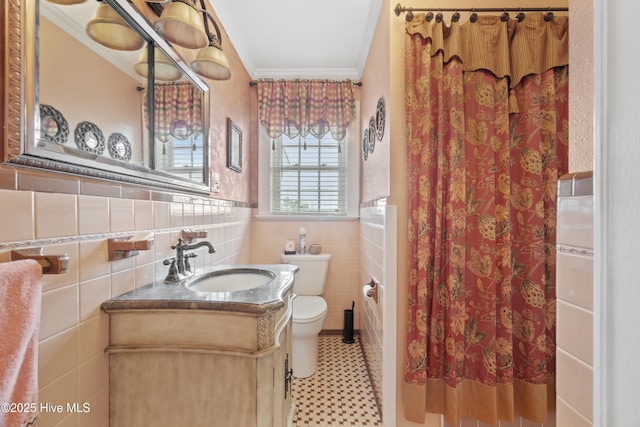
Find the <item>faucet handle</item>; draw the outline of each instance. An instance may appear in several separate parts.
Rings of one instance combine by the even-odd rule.
[[[164,281],[166,283],[172,283],[180,280],[181,279],[179,271],[176,264],[177,259],[174,257],[170,258],[163,261],[163,265],[170,265],[168,273]]]
[[[182,238],[178,238],[178,243],[174,245],[171,246],[171,249],[180,249],[187,245],[185,245],[183,242],[183,240]]]
[[[184,256],[184,261],[185,273],[190,274],[192,273],[191,266],[190,261],[189,263],[189,258],[194,258],[198,256],[196,253],[189,253]]]

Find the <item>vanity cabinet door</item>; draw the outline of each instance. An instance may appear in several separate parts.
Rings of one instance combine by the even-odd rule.
[[[280,345],[274,357],[274,388],[273,392],[274,400],[274,427],[283,427],[291,425],[293,416],[292,395],[292,378],[291,339],[291,331],[292,321],[290,318],[286,326],[280,335],[279,343]]]

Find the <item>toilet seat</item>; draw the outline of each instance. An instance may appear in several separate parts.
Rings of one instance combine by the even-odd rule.
[[[327,303],[321,296],[297,296],[293,301],[293,311],[292,315],[293,319],[293,323],[303,324],[306,323],[311,323],[321,319],[326,315],[327,309]]]

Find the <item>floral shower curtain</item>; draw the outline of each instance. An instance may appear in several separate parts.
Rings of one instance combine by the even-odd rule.
[[[298,136],[306,137],[307,133],[321,139],[328,131],[336,141],[341,141],[346,135],[348,127],[355,118],[355,99],[351,80],[337,81],[313,80],[275,80],[267,79],[258,82],[258,103],[260,124],[265,128],[270,138],[275,139],[284,134],[290,138]]]
[[[425,412],[442,413],[452,426],[464,416],[495,424],[499,419],[513,421],[516,414],[543,423],[555,402],[555,234],[557,178],[567,172],[568,126],[568,88],[567,17],[555,17],[550,23],[540,14],[530,14],[521,22],[503,22],[496,16],[480,16],[477,22],[451,25],[427,21],[419,14],[407,25],[405,54],[409,191],[409,297],[405,384],[406,417],[412,421],[423,422]]]

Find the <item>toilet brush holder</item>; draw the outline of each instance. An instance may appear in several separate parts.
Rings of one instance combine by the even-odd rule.
[[[355,302],[352,302],[352,309],[344,309],[344,322],[343,337],[342,341],[347,344],[351,344],[355,342],[354,337],[354,310]]]

